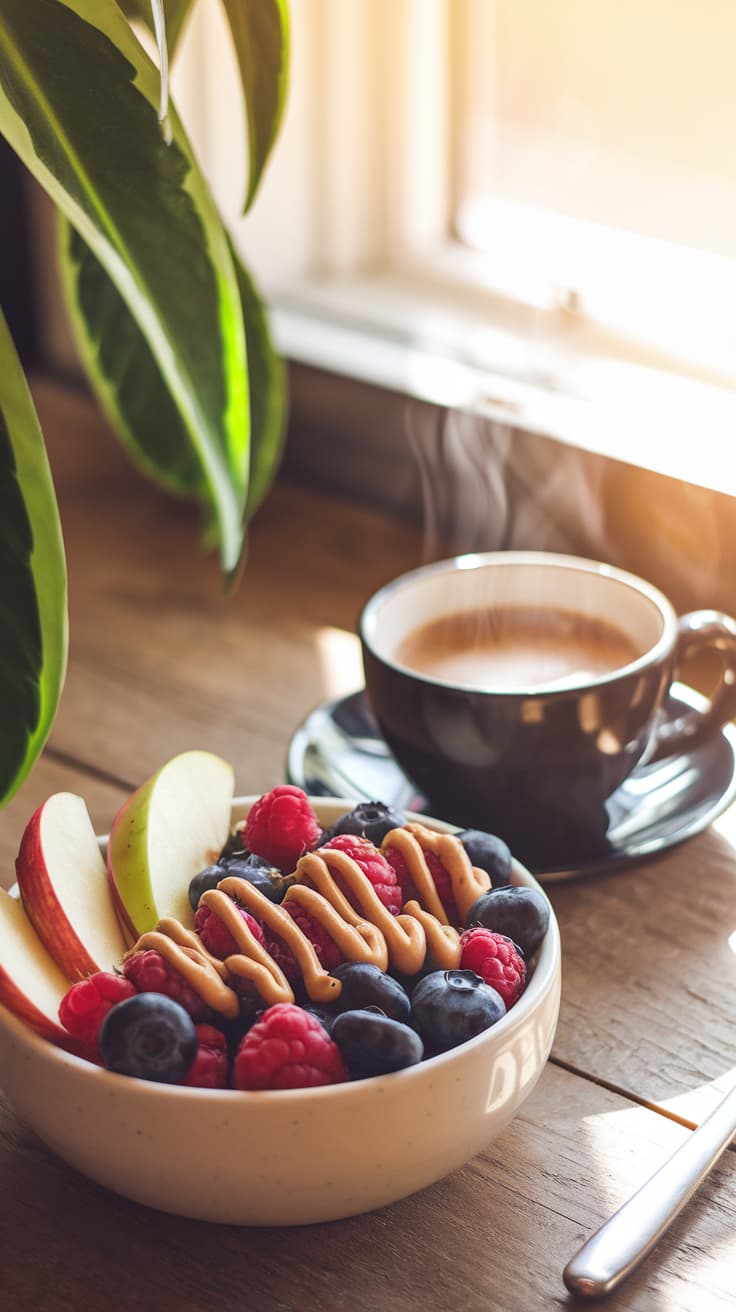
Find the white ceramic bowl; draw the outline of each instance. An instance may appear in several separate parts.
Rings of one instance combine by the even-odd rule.
[[[557,1024],[561,977],[559,932],[554,913],[525,993],[505,1017],[491,1029],[455,1049],[392,1075],[317,1089],[256,1093],[182,1088],[123,1077],[96,1067],[44,1041],[0,1005],[0,1082],[18,1112],[55,1153],[95,1181],[128,1198],[168,1212],[209,1221],[263,1226],[314,1223],[347,1217],[389,1204],[437,1181],[472,1158],[502,1131],[538,1080],[549,1053]],[[321,823],[327,826],[355,804],[345,799],[312,799]],[[512,881],[539,889],[529,873],[516,864]],[[254,797],[236,800],[232,820],[244,818]],[[443,831],[451,826],[415,817]]]

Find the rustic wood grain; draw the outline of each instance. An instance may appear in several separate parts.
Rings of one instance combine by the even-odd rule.
[[[285,1312],[533,1311],[574,1306],[561,1283],[561,1269],[580,1243],[690,1132],[669,1115],[696,1122],[736,1077],[735,956],[728,939],[736,929],[736,811],[717,827],[662,857],[619,872],[549,888],[564,938],[563,1003],[553,1059],[534,1093],[502,1138],[462,1171],[412,1199],[367,1217],[306,1229],[253,1231],[185,1222],[127,1203],[87,1182],[49,1154],[6,1105],[0,1104],[0,1249],[4,1255],[1,1302],[39,1312],[200,1311],[203,1306],[243,1306]],[[0,820],[0,882],[8,884],[24,823],[45,795],[65,787],[85,796],[97,829],[106,830],[126,792],[177,751],[197,746],[220,752],[234,762],[239,791],[261,791],[282,779],[290,733],[313,705],[356,686],[360,675],[354,628],[362,601],[387,578],[420,562],[420,537],[411,527],[294,485],[277,487],[252,527],[246,571],[237,593],[224,599],[216,563],[198,551],[194,511],[163,496],[129,468],[90,402],[49,384],[35,389],[57,480],[70,567],[72,637],[69,674],[49,750]],[[649,1262],[606,1306],[648,1312],[709,1312],[733,1307],[736,1213],[736,1152],[730,1151]]]
[[[354,630],[362,602],[397,570],[419,563],[419,535],[407,525],[296,487],[279,487],[253,524],[241,587],[225,598],[216,561],[198,550],[196,517],[190,508],[162,496],[124,465],[89,402],[40,387],[36,395],[48,438],[64,523],[70,575],[71,648],[68,677],[51,742],[58,749],[136,785],[176,751],[203,745],[233,760],[242,792],[265,788],[283,779],[286,746],[296,724],[316,703],[360,685],[361,672]],[[99,459],[101,442],[109,460]]]
[[[134,787],[172,754],[198,745],[221,753],[234,763],[238,791],[260,791],[283,780],[287,745],[295,726],[313,706],[356,685],[360,679],[359,647],[353,633],[360,606],[376,585],[419,560],[419,537],[411,527],[293,486],[278,487],[254,523],[243,581],[233,597],[223,598],[216,562],[198,551],[193,511],[162,496],[128,468],[88,401],[41,388],[40,401],[59,485],[70,562],[72,637],[69,674],[52,742],[53,747]],[[736,1035],[732,1001],[736,960],[727,938],[736,927],[736,864],[730,839],[710,831],[655,862],[550,890],[562,927],[565,956],[563,1007],[555,1056],[624,1090],[696,1121],[736,1075]]]
[[[563,944],[563,998],[554,1056],[691,1121],[699,1121],[736,1081],[736,954],[731,936],[736,929],[736,851],[728,838],[712,829],[659,858],[601,877],[585,879],[548,889],[560,921]]]
[[[161,1312],[201,1312],[202,1307],[246,1307],[283,1312],[427,1312],[519,1312],[575,1306],[562,1285],[561,1270],[583,1240],[688,1134],[681,1126],[550,1066],[534,1092],[503,1136],[468,1166],[415,1197],[365,1217],[305,1228],[261,1230],[198,1224],[152,1212],[94,1186],[53,1158],[7,1109],[0,1110],[0,1174],[4,1182],[0,1214],[0,1243],[12,1260],[3,1267],[3,1293],[8,1305],[50,1312],[157,1310]],[[614,1312],[722,1312],[732,1306],[736,1219],[736,1155],[729,1153],[649,1261],[606,1305]]]

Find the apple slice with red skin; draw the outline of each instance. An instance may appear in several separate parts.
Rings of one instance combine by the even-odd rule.
[[[109,891],[105,866],[84,800],[72,793],[53,794],[34,814],[25,829],[16,861],[16,875],[24,908],[39,939],[62,972],[73,982],[100,970],[110,970],[120,963],[126,945]]]
[[[72,985],[39,941],[19,899],[0,888],[0,1003],[44,1038],[81,1055],[85,1055],[78,1041],[58,1023],[58,1010],[61,999]]]

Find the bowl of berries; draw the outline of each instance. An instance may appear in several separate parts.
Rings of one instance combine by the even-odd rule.
[[[167,763],[122,805],[109,835],[98,838],[82,797],[54,793],[29,820],[20,845],[14,889],[0,892],[0,1082],[17,1111],[55,1153],[93,1180],[134,1201],[196,1219],[246,1225],[293,1225],[333,1220],[382,1207],[435,1182],[465,1163],[499,1135],[537,1082],[548,1056],[557,1023],[561,977],[559,930],[545,893],[497,837],[418,815],[396,813],[381,803],[309,797],[289,784],[256,796],[234,799],[232,767],[207,752],[187,752]]]

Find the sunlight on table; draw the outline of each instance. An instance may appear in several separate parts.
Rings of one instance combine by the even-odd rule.
[[[586,1142],[589,1162],[595,1174],[595,1190],[600,1204],[600,1222],[614,1214],[671,1156],[684,1143],[690,1131],[640,1106],[614,1112],[598,1113],[582,1119],[581,1132]],[[690,1257],[695,1261],[701,1274],[710,1268],[711,1278],[715,1278],[723,1293],[724,1303],[706,1304],[709,1306],[731,1306],[733,1228],[728,1224],[728,1204],[725,1201],[722,1234],[716,1228],[707,1245],[690,1242],[690,1234],[685,1235]],[[688,1304],[666,1301],[640,1305],[662,1308],[702,1306],[694,1301]],[[661,1271],[668,1261],[664,1245],[651,1259]],[[690,1231],[699,1224],[697,1202],[693,1204],[688,1225]],[[677,1272],[678,1258],[669,1258]],[[718,1268],[718,1275],[713,1277],[713,1269]],[[627,1301],[619,1305],[628,1308]]]
[[[711,1081],[707,1081],[688,1090],[668,1098],[656,1097],[656,1104],[665,1111],[691,1125],[700,1124],[714,1109],[720,1100],[736,1086],[736,1067],[732,1067]]]
[[[315,634],[316,658],[321,670],[321,686],[326,699],[337,698],[356,691],[362,687],[364,682],[360,643],[356,635],[341,629],[325,626]]]
[[[736,803],[730,806],[724,813],[713,822],[712,827],[721,837],[725,839],[736,849]]]
[[[601,1217],[610,1215],[652,1174],[683,1140],[688,1131],[640,1106],[628,1106],[620,1110],[595,1113],[583,1118],[580,1129],[587,1144],[589,1159],[596,1167],[596,1185],[600,1200]]]

